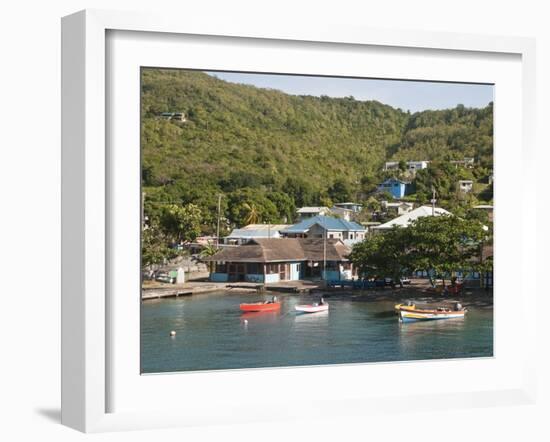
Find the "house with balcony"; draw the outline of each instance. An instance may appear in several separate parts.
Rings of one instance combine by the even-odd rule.
[[[366,231],[365,227],[353,221],[347,221],[344,219],[327,216],[318,216],[304,220],[281,231],[282,236],[288,238],[317,238],[338,239],[344,241],[360,241],[364,239]]]

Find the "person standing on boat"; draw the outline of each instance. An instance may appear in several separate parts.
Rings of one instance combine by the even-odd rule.
[[[325,303],[324,299],[325,298],[321,297],[319,302],[318,305],[324,305]]]
[[[273,296],[271,300],[271,303],[276,303],[277,301],[277,297],[275,296]]]

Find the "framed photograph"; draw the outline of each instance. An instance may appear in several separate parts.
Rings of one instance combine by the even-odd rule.
[[[400,411],[410,406],[433,409],[533,402],[534,398],[534,322],[527,308],[534,303],[535,289],[529,270],[537,240],[525,221],[534,218],[534,193],[518,174],[527,178],[533,162],[534,44],[530,39],[347,28],[282,30],[249,24],[225,24],[102,11],[85,11],[63,18],[63,133],[62,422],[82,432],[315,418],[321,410],[337,417]]]

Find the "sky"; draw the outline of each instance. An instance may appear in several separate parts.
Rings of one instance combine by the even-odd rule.
[[[391,80],[363,79],[285,75],[236,73],[222,72],[206,72],[229,82],[253,85],[258,87],[276,89],[292,95],[305,95],[339,97],[353,96],[356,100],[376,100],[393,107],[413,112],[431,109],[433,110],[451,108],[459,104],[469,107],[483,107],[493,100],[493,85],[481,84],[455,83]]]

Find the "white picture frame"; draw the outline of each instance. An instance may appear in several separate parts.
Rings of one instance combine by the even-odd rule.
[[[354,395],[339,394],[335,389],[307,399],[308,411],[288,406],[284,409],[266,404],[259,405],[253,397],[234,399],[231,410],[223,411],[226,404],[221,397],[218,408],[210,402],[200,403],[201,388],[205,389],[208,379],[219,385],[249,374],[246,370],[218,373],[193,374],[193,383],[197,386],[195,407],[174,409],[165,392],[167,406],[150,408],[140,404],[135,409],[112,407],[110,396],[114,388],[112,372],[123,369],[113,365],[116,359],[110,337],[119,317],[108,295],[112,291],[113,237],[118,232],[113,221],[113,203],[112,186],[117,170],[107,146],[116,137],[107,131],[106,123],[112,116],[108,107],[111,75],[106,76],[109,59],[117,52],[109,52],[107,33],[139,33],[142,39],[166,37],[177,40],[178,36],[212,36],[218,39],[238,39],[290,46],[307,45],[336,45],[339,49],[369,47],[382,52],[397,48],[403,51],[426,50],[434,56],[466,53],[479,60],[494,53],[512,57],[519,63],[521,115],[518,152],[525,177],[534,169],[535,46],[533,40],[524,38],[347,28],[342,26],[320,27],[310,24],[297,29],[283,29],[273,26],[213,22],[206,17],[181,18],[148,14],[87,10],[65,17],[62,22],[62,390],[62,423],[85,432],[195,425],[206,425],[211,422],[252,422],[292,418],[299,414],[312,417],[323,407],[338,406],[337,415],[363,414],[382,409],[388,412],[403,410],[410,406],[427,409],[497,405],[501,403],[533,403],[535,392],[535,325],[525,313],[529,305],[534,305],[536,289],[534,279],[526,277],[536,246],[535,231],[527,229],[525,221],[535,218],[536,193],[524,186],[514,188],[496,183],[495,192],[513,192],[522,202],[519,232],[521,244],[512,245],[510,251],[521,256],[520,281],[517,286],[522,295],[516,302],[518,312],[516,325],[521,324],[525,340],[512,381],[485,389],[478,385],[451,391],[436,388],[430,395],[419,390],[378,392],[371,394],[359,387]],[[394,364],[320,368],[315,376],[333,376],[343,372],[348,380],[358,380],[362,369],[383,377],[382,371],[393,372]],[[312,374],[299,369],[254,370],[254,376],[284,378],[286,383]],[[178,383],[178,376],[158,376],[153,380],[148,376],[146,389],[171,388]],[[404,369],[419,373],[432,369],[428,363],[414,362],[396,369],[394,375],[402,374]],[[506,264],[498,255],[509,246],[496,239],[496,265]],[[496,307],[505,313],[509,300]],[[495,277],[495,291],[499,294],[498,271]],[[496,207],[503,215],[507,210]]]

